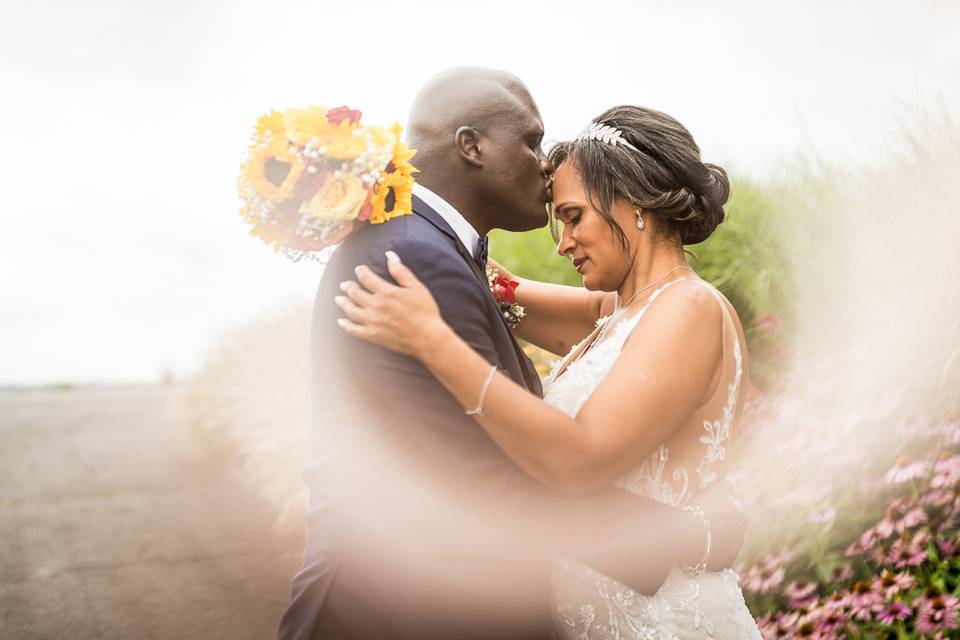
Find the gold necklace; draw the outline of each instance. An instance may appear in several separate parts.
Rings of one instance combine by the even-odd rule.
[[[679,265],[667,271],[659,278],[635,292],[631,296],[624,305],[619,303],[619,293],[618,296],[617,304],[614,310],[607,318],[602,329],[597,337],[591,345],[599,342],[612,322],[614,317],[622,310],[628,307],[633,300],[642,292],[647,290],[659,284],[671,274],[680,269],[693,270],[687,265]]]
[[[647,285],[633,294],[625,305],[619,305],[619,299],[616,309],[603,321],[603,325],[599,330],[595,329],[596,335],[586,346],[581,345],[577,352],[566,361],[554,375],[554,381],[568,369],[570,365],[579,360],[597,344],[601,341],[612,322],[614,316],[631,303],[636,297],[640,293],[660,283],[668,276],[675,271],[684,268],[692,271],[688,265],[678,265],[667,272],[655,281]],[[583,340],[585,341],[589,340],[590,336]]]

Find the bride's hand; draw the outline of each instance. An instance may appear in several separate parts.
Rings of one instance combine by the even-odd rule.
[[[399,353],[416,357],[423,353],[437,330],[446,327],[432,294],[402,262],[394,252],[387,251],[387,269],[399,286],[395,285],[380,277],[365,265],[356,267],[357,282],[349,281],[341,283],[340,287],[344,294],[335,298],[336,303],[344,312],[347,317],[338,319],[338,324],[349,335],[382,346]]]

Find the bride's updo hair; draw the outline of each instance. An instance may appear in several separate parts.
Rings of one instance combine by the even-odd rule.
[[[672,237],[678,237],[683,245],[700,243],[708,238],[725,217],[723,206],[729,197],[729,182],[725,171],[721,167],[701,161],[699,148],[688,130],[679,121],[664,113],[639,106],[616,106],[594,118],[594,122],[621,130],[623,138],[639,150],[590,139],[559,143],[550,150],[549,157],[555,168],[566,162],[573,162],[584,183],[588,198],[613,229],[622,244],[626,247],[626,238],[612,214],[615,199],[620,196],[638,207],[657,216],[661,227]]]

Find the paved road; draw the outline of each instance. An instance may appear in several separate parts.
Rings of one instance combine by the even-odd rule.
[[[290,577],[299,563],[302,540],[280,537],[270,529],[272,511],[246,491],[230,468],[204,469],[186,458],[171,418],[174,391],[160,388],[0,393],[0,640],[124,638],[137,639],[270,639],[286,601]]]

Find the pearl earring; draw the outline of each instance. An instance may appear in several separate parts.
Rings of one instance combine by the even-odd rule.
[[[637,216],[637,228],[641,230],[645,228],[645,223],[641,216],[641,212],[639,208],[634,208]]]

